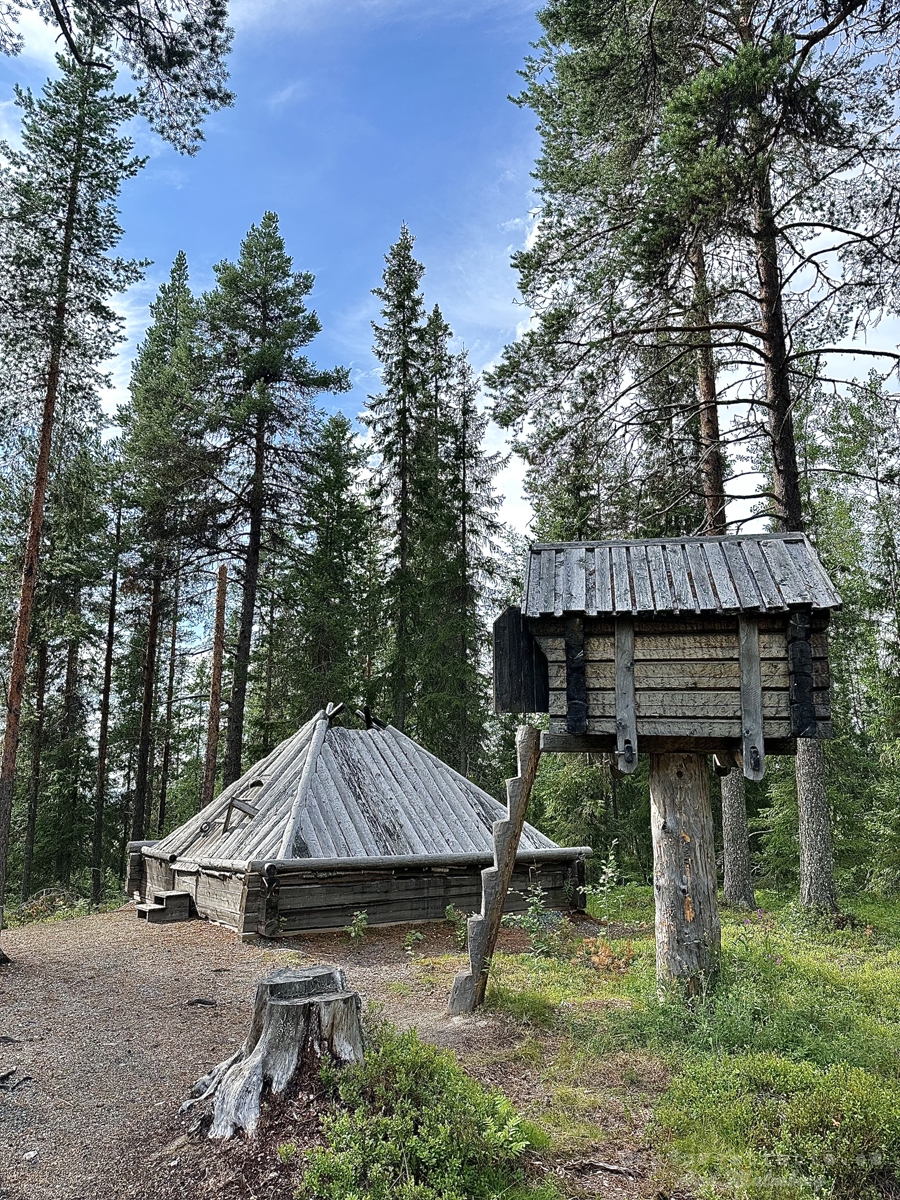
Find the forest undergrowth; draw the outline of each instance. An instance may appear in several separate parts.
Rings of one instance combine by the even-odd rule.
[[[723,962],[719,986],[687,1006],[677,997],[659,999],[655,983],[652,889],[631,885],[616,890],[607,930],[588,950],[497,955],[488,1005],[516,1017],[529,1033],[513,1053],[538,1073],[547,1094],[522,1112],[548,1135],[552,1154],[587,1153],[627,1125],[636,1128],[636,1109],[648,1104],[652,1112],[639,1137],[657,1160],[660,1186],[690,1187],[696,1196],[757,1200],[824,1195],[849,1199],[900,1195],[900,903],[863,899],[848,903],[838,929],[833,921],[812,919],[787,898],[762,891],[757,911],[723,911]]]

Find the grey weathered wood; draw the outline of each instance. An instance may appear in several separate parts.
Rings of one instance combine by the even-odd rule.
[[[713,827],[709,798],[709,779],[706,758],[700,755],[677,753],[650,756],[651,825],[654,851],[654,887],[656,903],[656,959],[658,983],[663,990],[676,983],[687,995],[699,995],[718,972],[721,953],[721,935],[717,901]]]
[[[571,616],[566,619],[565,627],[566,719],[568,731],[573,734],[580,734],[586,731],[587,721],[584,640],[584,629],[583,618],[576,616]]]
[[[633,621],[627,617],[619,617],[616,622],[615,633],[615,702],[617,769],[625,775],[635,771],[637,765],[638,747],[635,698],[634,659],[635,642]]]
[[[673,608],[674,600],[669,583],[663,549],[660,545],[647,545],[647,556],[652,583],[655,608],[667,610]]]
[[[595,548],[596,609],[600,612],[611,612],[613,608],[613,603],[611,587],[611,569],[609,548],[604,546]]]
[[[823,743],[819,738],[806,738],[798,740],[796,770],[800,843],[800,901],[808,908],[825,912],[834,912],[837,908],[830,806],[827,793]]]
[[[595,549],[586,549],[584,553],[585,585],[584,607],[587,614],[596,614],[597,608],[597,589],[596,554]]]
[[[635,690],[662,691],[668,689],[679,691],[693,689],[719,690],[740,689],[740,674],[738,656],[720,659],[668,661],[653,659],[641,659],[636,648],[635,663]],[[588,691],[614,689],[615,685],[614,661],[598,661],[591,659],[586,646],[585,680]],[[783,658],[761,659],[761,679],[763,688],[789,690],[788,662]],[[830,684],[830,673],[825,660],[812,660],[813,686],[819,690],[827,690]],[[557,691],[566,688],[565,664],[553,662],[548,669],[548,680],[551,690]]]
[[[583,612],[585,608],[585,594],[586,590],[585,569],[585,549],[579,545],[566,550],[565,589],[562,609],[566,612]]]
[[[626,547],[622,546],[613,546],[610,550],[612,569],[613,591],[613,610],[618,613],[630,613],[633,607]]]
[[[311,777],[315,770],[319,751],[328,729],[328,721],[323,710],[318,714],[294,800],[284,830],[278,853],[278,857],[289,857],[296,833],[300,827],[300,822]]]
[[[764,718],[758,631],[756,620],[751,616],[743,614],[738,618],[741,677],[741,718],[743,749],[743,768],[745,777],[755,781],[761,780],[765,773],[765,752],[763,722]]]
[[[782,596],[770,574],[758,542],[749,538],[741,544],[750,570],[760,595],[762,605],[768,609],[781,610],[785,607]]]
[[[740,720],[742,715],[741,692],[736,688],[728,690],[696,689],[683,690],[671,689],[662,691],[636,690],[635,697],[636,729],[639,738],[646,718],[681,719]],[[613,690],[588,689],[586,695],[587,719],[616,717],[618,712],[617,696]],[[763,693],[762,714],[764,722],[790,720],[791,712],[788,689],[768,689]],[[555,690],[551,692],[550,716],[555,717],[568,715],[566,693]],[[587,732],[583,729],[574,732]]]
[[[699,610],[715,611],[718,607],[717,601],[709,581],[709,574],[703,546],[689,543],[686,547],[686,555],[690,567],[693,586]]]
[[[228,1138],[239,1128],[252,1136],[259,1122],[262,1096],[266,1090],[277,1096],[284,1093],[291,1081],[298,1077],[312,1081],[317,1077],[323,1058],[342,1064],[361,1061],[363,1056],[360,996],[348,989],[342,970],[326,967],[297,968],[285,967],[272,973],[258,985],[249,1033],[240,1049],[195,1083],[191,1098],[182,1105],[182,1113],[197,1104],[212,1102],[212,1121],[209,1138]]]
[[[772,539],[760,544],[765,549],[767,566],[783,598],[791,597],[794,603],[811,603],[812,599],[806,581],[798,571],[786,549],[783,539]]]
[[[745,786],[744,775],[739,767],[726,772],[721,783],[723,852],[724,869],[723,891],[726,904],[736,908],[755,908],[755,899],[751,874]]]
[[[518,847],[527,807],[539,764],[541,749],[540,731],[529,725],[519,728],[517,739],[518,775],[507,782],[508,814],[506,820],[497,822],[494,827],[494,866],[482,871],[482,905],[480,914],[470,918],[468,924],[470,967],[455,976],[448,1005],[450,1013],[471,1012],[483,1002],[486,991],[489,965],[495,948],[504,909],[504,904],[513,875]]]
[[[743,552],[742,545],[738,542],[723,541],[722,546],[723,554],[727,563],[731,580],[737,594],[740,607],[752,610],[759,609],[761,597]]]
[[[631,576],[634,593],[634,608],[636,612],[653,612],[655,607],[646,553],[643,546],[634,546],[629,551],[631,566]]]
[[[711,542],[704,545],[704,549],[709,569],[718,598],[719,606],[724,610],[736,610],[741,607],[722,548],[722,544],[717,542]]]
[[[676,611],[689,612],[695,609],[695,601],[690,585],[685,564],[684,553],[680,545],[672,545],[664,548],[673,590]]]

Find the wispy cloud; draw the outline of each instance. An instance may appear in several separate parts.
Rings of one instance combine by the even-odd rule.
[[[502,12],[532,15],[534,10],[534,0],[344,0],[338,5],[332,0],[233,0],[230,13],[232,23],[238,31],[249,29],[300,29],[347,22],[348,19],[373,21],[377,23],[399,19],[421,23],[436,20],[469,20],[493,12]]]

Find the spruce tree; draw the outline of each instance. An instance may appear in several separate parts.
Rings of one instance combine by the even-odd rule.
[[[371,430],[371,446],[375,459],[373,502],[380,509],[385,533],[385,599],[392,640],[386,667],[386,677],[396,726],[404,730],[415,685],[412,646],[415,635],[414,624],[419,602],[419,587],[412,558],[416,535],[414,509],[418,418],[425,388],[424,303],[420,287],[425,268],[413,257],[414,238],[404,223],[399,238],[386,255],[382,286],[372,291],[381,302],[381,324],[373,322],[375,356],[381,365],[381,392],[368,398],[366,421]]]
[[[277,540],[304,478],[311,420],[310,403],[318,393],[347,390],[348,378],[345,369],[321,370],[301,353],[321,329],[317,316],[305,303],[315,281],[312,274],[294,271],[274,214],[268,211],[243,241],[237,263],[223,261],[215,267],[217,286],[203,297],[201,325],[206,367],[206,395],[210,411],[210,432],[219,464],[221,540],[238,561],[241,598],[226,737],[224,779],[226,785],[240,777],[249,667],[261,561],[266,539]]]
[[[8,351],[30,358],[44,379],[38,452],[10,670],[6,726],[0,767],[0,903],[5,893],[11,809],[33,602],[39,567],[41,531],[50,465],[56,407],[62,373],[66,371],[74,398],[80,386],[89,394],[119,335],[121,320],[108,306],[109,298],[140,277],[139,265],[110,255],[120,238],[116,202],[123,181],[136,173],[142,161],[133,157],[131,140],[120,135],[120,125],[135,113],[135,101],[113,93],[114,74],[109,70],[77,66],[72,60],[59,57],[60,77],[46,84],[39,100],[20,90],[16,97],[23,114],[21,151],[6,146],[0,260],[6,316],[0,334]]]

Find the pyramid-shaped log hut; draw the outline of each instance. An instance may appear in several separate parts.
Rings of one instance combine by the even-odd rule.
[[[443,919],[450,904],[467,913],[481,906],[481,871],[493,863],[493,823],[506,817],[506,807],[392,726],[355,729],[338,726],[322,711],[196,815],[158,842],[130,843],[128,893],[145,901],[163,893],[188,893],[195,914],[236,929],[241,935],[290,936],[300,932],[344,927],[363,909],[371,925]],[[524,825],[507,909],[521,911],[528,886],[540,884],[549,908],[583,907],[584,860],[590,848],[562,848],[528,824]]]

